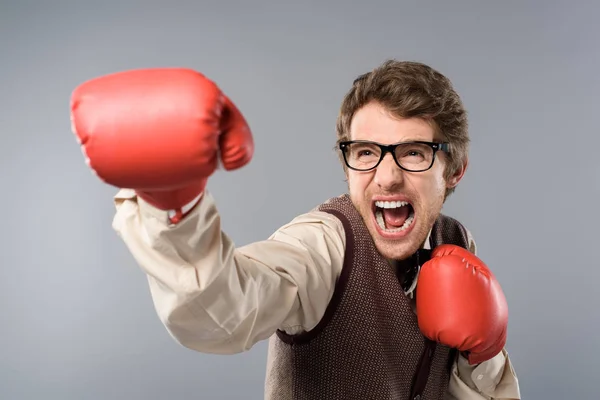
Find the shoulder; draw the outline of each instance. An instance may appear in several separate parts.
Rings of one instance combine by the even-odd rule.
[[[344,227],[342,221],[334,214],[324,211],[316,210],[316,209],[301,214],[295,217],[291,220],[280,227],[274,234],[275,235],[279,232],[288,232],[298,230],[301,232],[305,230],[313,232],[333,233],[343,237],[344,235]]]
[[[477,255],[477,245],[473,235],[469,229],[465,227],[466,233],[467,234],[468,246],[469,251],[471,252],[475,255]]]
[[[294,242],[305,247],[309,247],[321,253],[329,253],[333,251],[337,253],[344,253],[346,244],[346,238],[344,225],[339,217],[334,214],[316,208],[297,216],[277,229],[268,239],[289,242]]]
[[[470,252],[477,255],[477,245],[472,232],[466,225],[457,219],[446,214],[441,213],[435,223],[432,230],[433,238],[444,243],[451,243],[467,247]]]

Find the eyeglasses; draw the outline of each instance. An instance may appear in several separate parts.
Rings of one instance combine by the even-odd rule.
[[[438,143],[422,141],[416,141],[399,143],[390,145],[384,145],[371,141],[360,140],[356,141],[344,141],[339,144],[339,148],[343,155],[346,165],[351,169],[358,171],[368,171],[374,169],[380,164],[387,152],[392,154],[396,164],[403,170],[411,172],[421,172],[429,170],[433,166],[437,151],[449,152],[449,143]]]

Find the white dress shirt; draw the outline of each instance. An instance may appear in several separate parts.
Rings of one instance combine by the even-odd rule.
[[[311,211],[296,217],[265,240],[238,247],[221,229],[220,216],[211,193],[206,191],[200,201],[180,223],[169,224],[168,212],[157,209],[137,197],[131,189],[121,189],[115,197],[116,212],[113,222],[113,227],[147,276],[152,299],[158,316],[172,337],[183,346],[200,352],[216,354],[232,354],[246,351],[259,341],[267,339],[279,328],[291,334],[312,329],[323,316],[333,292],[344,261],[345,243],[344,227],[336,217],[325,212]],[[452,368],[447,398],[465,400],[500,399],[520,399],[519,383],[507,352],[504,348],[497,356],[483,363],[472,366],[459,354]],[[470,236],[472,251],[476,251],[475,241]]]

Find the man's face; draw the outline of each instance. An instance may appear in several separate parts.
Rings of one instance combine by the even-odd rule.
[[[363,218],[379,252],[388,259],[403,259],[413,254],[424,242],[443,205],[446,188],[458,184],[464,172],[464,168],[447,182],[444,178],[446,155],[440,150],[431,169],[423,172],[408,172],[400,169],[394,160],[392,154],[388,153],[375,170],[363,172],[348,169],[348,181],[350,196],[355,206]],[[401,119],[391,115],[384,107],[376,103],[370,103],[356,113],[351,123],[350,140],[369,140],[384,144],[418,140],[423,141],[441,141],[430,124],[420,119]],[[389,203],[388,206],[407,204],[396,209],[379,207],[381,201],[402,202],[407,203]]]

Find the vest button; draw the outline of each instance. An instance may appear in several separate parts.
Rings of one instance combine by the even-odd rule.
[[[421,395],[416,395],[413,400],[420,400],[421,399]]]

